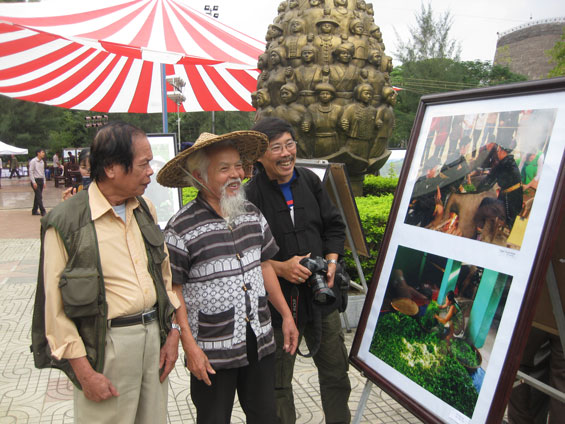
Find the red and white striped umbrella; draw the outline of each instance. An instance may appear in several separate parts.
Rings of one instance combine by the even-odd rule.
[[[183,0],[115,0],[106,4],[99,0],[94,7],[90,2],[72,0],[37,3],[0,4],[0,94],[20,99],[68,108],[104,112],[126,112],[149,113],[162,111],[160,64],[165,64],[166,76],[177,75],[187,82],[183,92],[187,99],[181,106],[181,111],[252,111],[250,92],[254,91],[259,73],[256,67],[258,56],[264,52],[265,44],[217,21],[191,8]],[[176,104],[169,100],[166,108],[170,111],[176,111]]]

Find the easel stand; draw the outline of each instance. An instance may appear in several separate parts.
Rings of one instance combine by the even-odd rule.
[[[550,298],[560,340],[564,354],[565,354],[565,316],[555,274],[551,261],[546,276],[546,283]],[[534,388],[560,401],[565,403],[565,393],[562,392],[536,379],[521,371],[517,371],[517,380],[513,387],[515,387],[523,383],[528,384]]]
[[[553,267],[550,261],[546,277],[546,282],[550,297],[560,339],[564,353],[565,355],[565,316],[561,300],[556,278]],[[521,384],[528,384],[538,390],[560,401],[565,403],[565,393],[562,392],[518,370],[517,375],[517,380],[513,387],[515,387]],[[374,384],[367,378],[352,424],[358,424],[361,422],[364,410]]]

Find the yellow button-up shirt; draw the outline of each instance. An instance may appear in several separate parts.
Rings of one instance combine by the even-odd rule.
[[[126,200],[126,223],[117,215],[108,201],[100,191],[94,181],[89,187],[89,204],[96,231],[108,307],[108,319],[135,314],[151,309],[157,301],[154,283],[148,271],[148,262],[145,246],[141,232],[133,214],[134,209],[140,205],[136,198]],[[69,258],[61,237],[52,226],[45,234],[44,245],[44,255],[45,315],[46,336],[53,356],[58,359],[64,358],[68,359],[81,357],[86,355],[85,347],[75,325],[64,313],[61,295],[58,285],[62,273]],[[165,245],[167,256],[162,265],[163,278],[169,298],[175,309],[181,304],[172,289],[170,266],[168,252]],[[151,202],[146,201],[155,220],[156,216],[155,209]]]

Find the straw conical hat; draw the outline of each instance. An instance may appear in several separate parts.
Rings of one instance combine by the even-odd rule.
[[[186,178],[186,160],[190,155],[199,150],[225,140],[230,140],[234,142],[234,146],[238,151],[243,162],[255,162],[265,151],[268,145],[268,139],[266,135],[260,132],[254,131],[235,131],[221,135],[217,135],[205,132],[200,135],[193,146],[181,152],[168,162],[164,166],[157,175],[157,181],[162,185],[168,187],[184,187],[192,185],[190,181]]]

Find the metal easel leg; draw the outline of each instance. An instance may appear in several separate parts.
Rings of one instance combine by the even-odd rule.
[[[361,421],[365,407],[372,389],[373,383],[368,379],[367,379],[360,399],[359,404],[354,417],[352,424],[359,424]]]

